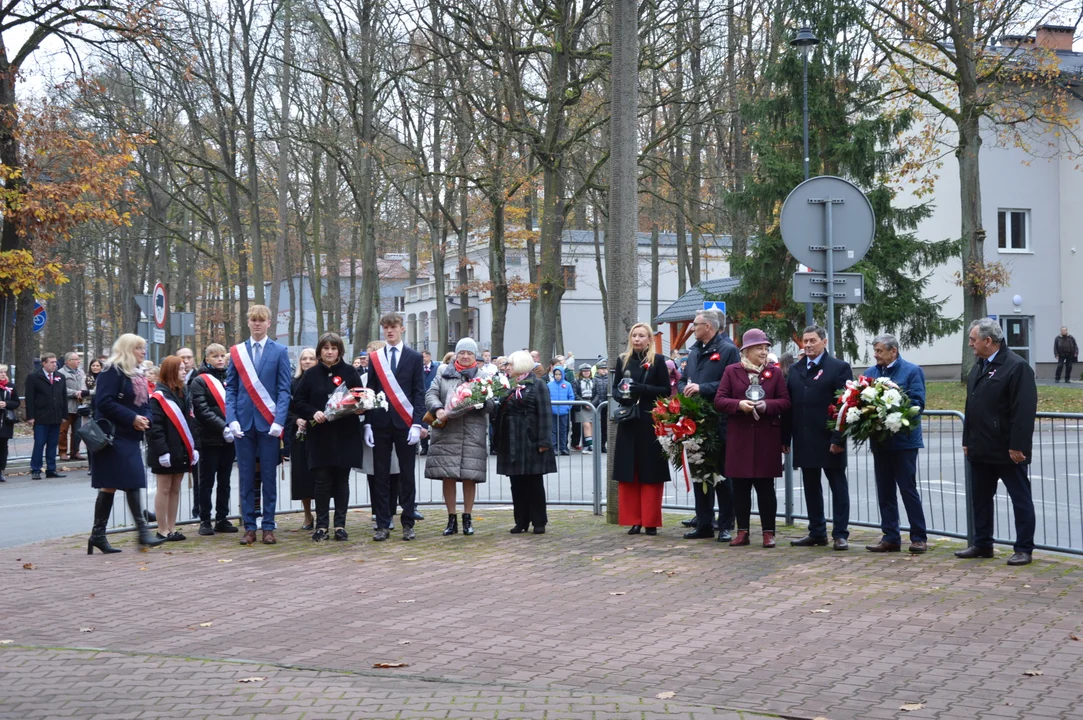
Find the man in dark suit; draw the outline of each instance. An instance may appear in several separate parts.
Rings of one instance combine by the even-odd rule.
[[[801,470],[809,522],[807,537],[791,541],[792,546],[826,546],[828,541],[820,472],[826,476],[832,493],[833,509],[832,545],[835,550],[843,551],[848,549],[849,492],[846,471],[847,464],[846,439],[828,429],[828,407],[834,402],[836,393],[853,377],[851,365],[826,353],[827,335],[825,328],[813,325],[805,328],[801,339],[805,357],[790,368],[787,384],[792,404],[791,414],[783,426],[783,453],[793,452],[793,465]]]
[[[377,525],[373,540],[384,541],[390,536],[389,500],[392,450],[396,453],[399,463],[399,502],[402,508],[403,541],[416,538],[413,528],[416,518],[415,489],[415,469],[416,447],[422,435],[422,418],[425,413],[423,360],[420,353],[404,345],[402,338],[402,318],[396,313],[387,313],[379,320],[387,344],[370,356],[368,385],[375,393],[384,392],[390,406],[388,410],[368,411],[365,416],[365,443],[373,449],[375,505]]]
[[[33,480],[40,480],[44,454],[47,478],[60,478],[65,476],[57,472],[57,451],[61,424],[67,417],[67,400],[65,379],[57,372],[57,356],[52,353],[45,353],[40,357],[41,367],[33,371],[27,378],[24,391],[24,399],[27,423],[33,427],[34,442],[31,460],[31,476]]]
[[[994,557],[994,502],[998,481],[1003,481],[1013,504],[1016,527],[1014,553],[1008,561],[1008,565],[1025,565],[1032,561],[1036,520],[1027,468],[1032,456],[1032,439],[1037,409],[1037,392],[1034,372],[1030,365],[1004,345],[1002,328],[997,320],[983,318],[972,323],[969,330],[969,343],[977,360],[969,375],[962,442],[964,453],[971,467],[973,495],[971,499],[975,528],[975,545],[954,554],[963,559]]]
[[[704,310],[697,313],[693,322],[693,330],[696,340],[689,352],[685,375],[678,381],[677,390],[686,396],[700,395],[712,402],[726,366],[740,362],[740,355],[736,346],[726,334],[719,330],[725,326],[725,315],[717,310]],[[701,481],[692,483],[696,512],[696,518],[692,530],[683,536],[689,539],[713,537],[714,505],[716,495],[719,504],[718,542],[730,542],[734,519],[732,485],[728,477],[716,484],[713,491],[704,492]],[[722,456],[725,457],[726,419],[724,414],[719,421],[719,431],[722,442]]]

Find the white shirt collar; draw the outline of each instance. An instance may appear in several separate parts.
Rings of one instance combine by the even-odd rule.
[[[261,349],[265,349],[266,344],[268,340],[267,335],[262,340],[258,341],[251,337],[250,338],[250,342],[253,347],[256,345],[262,345]]]
[[[396,348],[400,357],[404,348],[404,344],[400,339],[399,343],[395,345],[385,344],[384,351],[386,356],[389,358],[389,352],[392,347]]]

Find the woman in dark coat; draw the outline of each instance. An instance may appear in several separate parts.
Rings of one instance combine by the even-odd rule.
[[[94,403],[95,419],[100,422],[107,419],[113,426],[114,442],[95,454],[91,472],[92,486],[99,490],[95,505],[93,530],[88,542],[88,555],[95,547],[104,553],[120,552],[109,544],[105,532],[112,509],[115,490],[124,490],[128,506],[138,530],[139,544],[146,546],[156,546],[163,543],[150,533],[144,515],[141,492],[146,486],[146,475],[140,446],[144,433],[150,426],[150,412],[147,380],[142,371],[142,364],[146,356],[146,341],[137,335],[128,333],[118,337],[97,381]]]
[[[290,460],[290,477],[291,499],[302,503],[304,512],[302,531],[312,531],[314,527],[314,519],[312,511],[312,500],[315,496],[314,478],[309,469],[306,440],[308,421],[296,414],[291,403],[283,436],[285,454]],[[291,397],[296,396],[303,373],[318,363],[314,347],[303,348],[298,358],[298,364],[291,387]]]
[[[308,423],[305,441],[308,465],[314,481],[316,508],[316,529],[312,537],[315,542],[325,541],[328,537],[330,498],[335,498],[334,536],[337,541],[348,540],[345,524],[349,498],[349,480],[351,468],[360,466],[362,461],[363,436],[362,425],[357,417],[347,416],[329,422],[323,412],[329,397],[339,387],[356,388],[361,386],[361,380],[357,370],[343,359],[345,352],[343,341],[336,333],[325,333],[319,340],[315,350],[320,361],[303,374],[291,404],[291,411]]]
[[[536,363],[527,351],[517,351],[508,357],[509,377],[518,383],[514,390],[500,402],[495,418],[496,427],[494,442],[497,452],[497,472],[510,478],[515,524],[510,532],[514,534],[524,533],[532,523],[536,534],[544,534],[547,521],[544,475],[556,472],[556,462],[552,440],[552,408],[546,383],[532,372]]]
[[[726,453],[724,475],[732,479],[734,488],[734,506],[738,533],[729,545],[741,546],[750,544],[751,489],[756,489],[765,549],[775,547],[775,523],[777,508],[774,479],[782,474],[782,418],[792,408],[782,368],[767,365],[769,341],[763,330],[751,329],[744,334],[741,350],[741,362],[726,368],[714,399],[715,408],[728,415]],[[746,394],[753,383],[762,387],[763,399],[756,401],[749,399]]]
[[[159,372],[159,382],[150,397],[151,425],[146,434],[147,444],[147,463],[156,477],[157,489],[155,501],[159,538],[175,542],[185,540],[186,536],[175,529],[180,492],[185,474],[198,464],[199,456],[189,422],[193,422],[189,397],[184,384],[184,362],[178,356],[169,356],[162,361]]]
[[[21,402],[14,387],[9,384],[8,365],[0,365],[0,482],[6,482],[5,472],[8,456],[8,447],[9,441],[13,436],[16,419],[14,411],[20,406]]]
[[[613,473],[618,482],[619,525],[631,526],[628,534],[639,534],[644,527],[647,535],[655,535],[662,524],[661,507],[665,483],[670,479],[669,463],[654,432],[651,410],[656,400],[670,394],[670,377],[664,356],[654,353],[650,327],[644,323],[637,323],[631,328],[626,352],[620,355],[612,376],[612,396],[619,404],[638,404],[638,418],[618,424],[617,428]]]

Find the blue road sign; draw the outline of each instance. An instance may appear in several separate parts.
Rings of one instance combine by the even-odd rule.
[[[726,313],[726,301],[703,301],[703,310],[717,310],[723,313]]]
[[[37,333],[41,331],[45,327],[47,320],[47,314],[45,308],[36,300],[32,317],[32,332]],[[16,321],[16,314],[13,314],[12,319],[13,325]]]

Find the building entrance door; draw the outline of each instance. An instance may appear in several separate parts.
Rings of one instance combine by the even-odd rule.
[[[1001,317],[1000,321],[1007,345],[1010,349],[1025,360],[1033,367],[1032,329],[1033,321],[1033,316],[1013,316],[1009,317]]]

